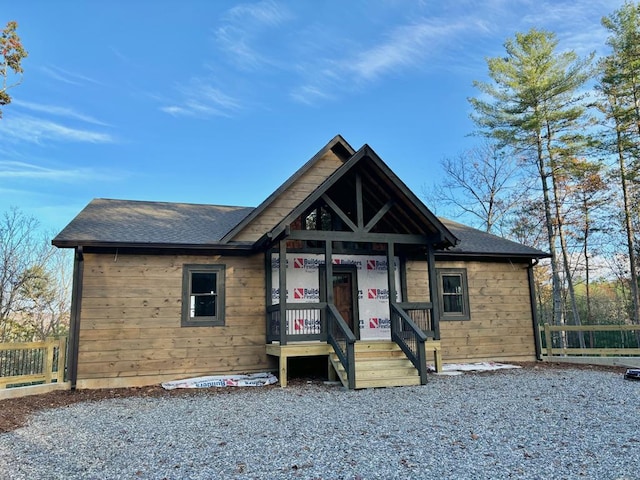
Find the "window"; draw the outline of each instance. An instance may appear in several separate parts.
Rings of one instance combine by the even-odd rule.
[[[441,315],[441,320],[470,320],[469,309],[469,301],[467,283],[466,269],[438,269],[437,274]]]
[[[183,265],[183,287],[182,310],[181,326],[224,326],[224,299],[225,265]]]

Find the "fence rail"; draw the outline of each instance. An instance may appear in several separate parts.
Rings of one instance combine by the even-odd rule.
[[[636,339],[635,343],[635,347],[625,346],[623,341],[614,346],[591,347],[586,348],[567,346],[554,347],[554,333],[558,332],[565,335],[570,332],[583,332],[592,335],[596,332],[618,332],[622,335],[626,332],[635,332],[632,338],[637,339],[637,335],[640,334],[640,325],[551,325],[545,322],[544,327],[544,335],[546,356],[556,356],[560,355],[564,356],[579,355],[602,356],[640,356],[640,345]],[[591,345],[597,344],[597,341],[590,341]]]
[[[64,379],[66,360],[66,346],[67,336],[58,338],[48,338],[44,341],[17,343],[0,343],[0,389],[15,385],[33,384],[38,382],[51,383],[55,382],[62,383]]]

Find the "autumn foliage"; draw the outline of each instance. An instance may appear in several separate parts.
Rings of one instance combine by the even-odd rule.
[[[2,82],[0,89],[0,107],[11,103],[11,98],[7,90],[21,83],[23,70],[22,65],[22,60],[28,56],[28,52],[24,48],[20,38],[16,32],[18,25],[16,21],[10,21],[2,31],[0,38],[0,75]],[[3,115],[0,109],[0,118]]]

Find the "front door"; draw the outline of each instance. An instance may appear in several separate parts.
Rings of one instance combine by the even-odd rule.
[[[333,291],[334,303],[338,311],[356,337],[359,338],[359,324],[357,300],[357,276],[356,269],[349,266],[345,266],[333,265]]]

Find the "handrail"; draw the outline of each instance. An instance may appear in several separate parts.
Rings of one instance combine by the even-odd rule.
[[[355,346],[356,338],[355,336],[338,311],[334,304],[331,303],[327,305],[327,341],[333,348],[337,356],[347,373],[348,385],[349,389],[355,389]],[[342,335],[346,348],[343,348],[334,332],[334,327],[337,327],[338,333]]]
[[[428,337],[398,304],[390,302],[391,314],[391,339],[396,342],[419,372],[421,384],[426,384],[427,378],[425,343]]]

